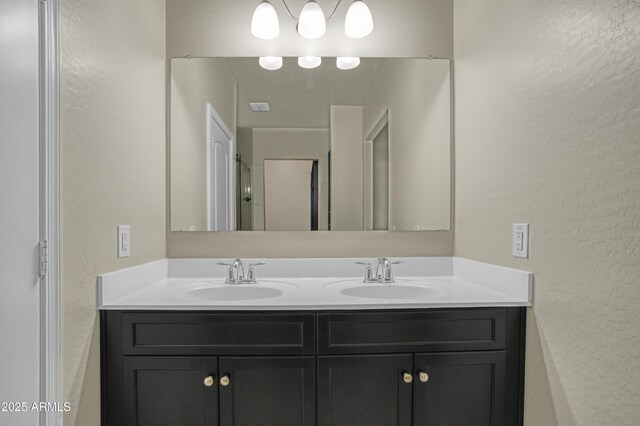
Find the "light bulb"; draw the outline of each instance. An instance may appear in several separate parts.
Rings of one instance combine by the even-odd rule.
[[[297,30],[300,36],[307,39],[316,39],[322,37],[326,31],[325,17],[319,5],[313,0],[309,0],[302,9],[297,27]]]
[[[345,34],[351,38],[363,38],[372,32],[373,28],[373,22],[371,12],[365,3],[361,0],[355,0],[350,6],[347,12],[345,22]]]
[[[298,60],[298,65],[303,68],[310,69],[318,67],[321,63],[321,57],[310,56],[307,56],[303,57],[299,57]]]
[[[277,15],[273,7],[268,0],[263,0],[256,8],[253,15],[251,26],[251,33],[257,38],[265,40],[270,40],[276,38],[279,34],[279,24]]]
[[[276,70],[281,68],[283,63],[283,61],[282,57],[267,56],[265,57],[260,57],[259,60],[259,65],[263,68],[267,70]]]
[[[342,70],[350,70],[355,68],[359,66],[360,62],[360,58],[358,57],[337,57],[336,62],[338,68]]]

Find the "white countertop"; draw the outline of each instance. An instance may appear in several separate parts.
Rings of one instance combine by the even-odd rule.
[[[98,277],[98,309],[123,310],[336,310],[470,307],[531,306],[533,275],[528,272],[452,257],[403,258],[404,263],[393,267],[396,283],[388,284],[379,283],[369,284],[362,283],[364,267],[354,265],[354,261],[371,259],[266,259],[267,266],[255,268],[259,284],[223,284],[226,267],[214,265],[219,259],[165,259],[103,275]],[[376,287],[365,290],[379,293],[376,298],[348,295],[360,291],[360,287]],[[261,293],[262,298],[237,299],[245,292]],[[228,292],[234,293],[234,300],[219,300]],[[255,260],[246,260],[244,265]],[[215,300],[210,297],[216,292]]]

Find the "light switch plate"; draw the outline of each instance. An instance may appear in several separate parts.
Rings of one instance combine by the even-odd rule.
[[[524,258],[528,258],[528,250],[529,228],[529,224],[518,223],[520,224],[513,224],[512,245],[512,253],[514,257]]]
[[[130,257],[131,254],[130,225],[118,225],[118,257],[123,258]]]

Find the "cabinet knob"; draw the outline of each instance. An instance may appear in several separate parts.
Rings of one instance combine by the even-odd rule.
[[[213,376],[210,375],[204,379],[204,384],[206,387],[210,387],[213,386],[214,382],[214,380]]]
[[[404,372],[403,375],[403,381],[406,383],[411,383],[413,380],[413,376],[410,374],[406,372]]]
[[[230,383],[230,379],[228,375],[225,375],[220,378],[220,385],[225,387],[229,385]]]
[[[420,382],[425,383],[429,380],[429,376],[426,372],[420,371],[418,373],[418,377],[420,381]]]

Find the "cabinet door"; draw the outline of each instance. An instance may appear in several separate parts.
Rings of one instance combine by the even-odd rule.
[[[415,355],[414,414],[414,425],[445,426],[502,426],[504,422],[505,352],[472,352],[470,353],[447,353]]]
[[[322,356],[318,358],[318,425],[323,426],[406,426],[411,424],[411,404],[412,386],[411,382],[412,362],[412,355],[401,354],[397,355],[335,356]]]
[[[313,426],[315,422],[315,357],[221,357],[219,363],[221,379],[220,398],[220,421],[223,426]]]
[[[123,359],[124,388],[124,413],[125,425],[136,426],[173,426],[177,425],[204,426],[218,426],[218,393],[217,360],[213,358],[187,358],[165,357],[159,358],[138,357]]]

